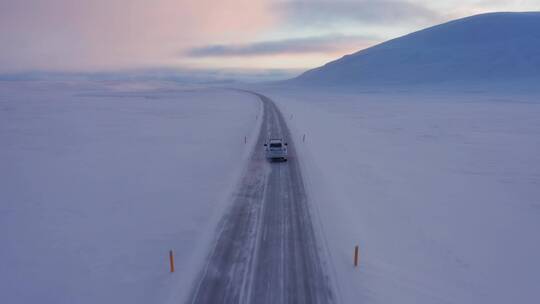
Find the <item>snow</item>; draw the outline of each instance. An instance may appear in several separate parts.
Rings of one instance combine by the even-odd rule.
[[[540,12],[525,12],[523,13],[494,13],[478,15],[456,20],[407,35],[352,54],[318,68],[308,71],[289,82],[304,85],[345,86],[358,86],[388,84],[452,83],[487,83],[528,82],[530,87],[536,87],[540,80],[540,31],[534,29],[540,28]]]
[[[1,82],[0,86],[0,265],[0,294],[8,303],[178,303],[185,299],[213,241],[216,226],[225,211],[259,129],[260,105],[255,96],[239,92],[157,82]],[[275,87],[254,88],[277,102],[292,132],[323,253],[338,299],[344,303],[533,303],[536,299],[536,284],[540,279],[540,134],[540,93],[523,87],[492,88],[402,87],[355,90],[328,90]],[[168,249],[175,249],[176,274],[168,273]],[[353,246],[360,245],[360,268],[352,267]]]
[[[323,255],[340,303],[536,303],[540,278],[540,56],[540,12],[484,14],[456,20],[397,38],[313,69],[292,80],[269,86],[248,85],[276,101],[292,132]],[[89,77],[46,74],[26,82],[24,75],[4,76],[0,83],[0,293],[4,303],[181,303],[187,296],[215,238],[216,227],[225,212],[260,128],[261,106],[255,95],[230,90],[166,82],[180,75],[158,69],[147,77],[132,75],[132,81],[117,81],[127,75]],[[169,274],[168,250],[175,251],[176,273]],[[354,245],[360,246],[360,267],[352,267]],[[201,83],[216,83],[199,75],[191,75]]]
[[[249,140],[258,133],[260,109],[259,101],[251,95],[224,90],[181,87],[175,84],[151,82],[17,82],[0,82],[0,293],[5,303],[179,303],[190,289],[193,278],[200,269],[214,236],[214,230],[225,209],[252,144]],[[168,249],[175,249],[176,273],[169,274]],[[244,144],[244,136],[248,136],[248,145]]]
[[[315,89],[303,90],[282,88],[257,88],[276,101],[288,120],[295,142],[321,242],[338,295],[343,303],[534,303],[537,298],[537,283],[540,279],[540,148],[540,94],[493,93],[488,90],[482,91],[428,89],[370,90],[347,93]],[[360,268],[352,267],[354,247],[357,243],[360,247]]]

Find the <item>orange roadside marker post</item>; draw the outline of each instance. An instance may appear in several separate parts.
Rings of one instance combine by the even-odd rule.
[[[359,254],[359,246],[357,245],[355,246],[354,257],[354,266],[356,267],[358,266]]]
[[[170,268],[170,272],[173,273],[174,273],[175,269],[174,265],[174,261],[173,250],[170,250],[169,253]]]

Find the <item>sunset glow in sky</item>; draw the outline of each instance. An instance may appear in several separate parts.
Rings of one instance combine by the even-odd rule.
[[[418,0],[333,0],[220,0],[43,0],[0,0],[0,73],[32,71],[102,71],[153,68],[220,69],[308,69],[353,52],[401,35],[449,20],[479,13],[497,11],[529,11],[540,10],[540,0],[442,0],[438,1]]]

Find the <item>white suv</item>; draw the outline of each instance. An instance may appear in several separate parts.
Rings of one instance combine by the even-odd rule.
[[[264,144],[266,157],[271,160],[280,160],[287,161],[287,143],[284,143],[282,139],[271,139],[268,141],[269,142]]]

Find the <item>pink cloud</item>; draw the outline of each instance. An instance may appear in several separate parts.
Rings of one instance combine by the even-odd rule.
[[[79,1],[67,0],[0,0],[0,72],[41,69],[66,70],[100,70],[173,64],[179,50],[188,49],[196,45],[211,43],[218,39],[228,39],[235,42],[247,41],[260,31],[272,25],[275,19],[268,8],[267,0],[223,0],[219,1],[209,0],[83,0]]]

